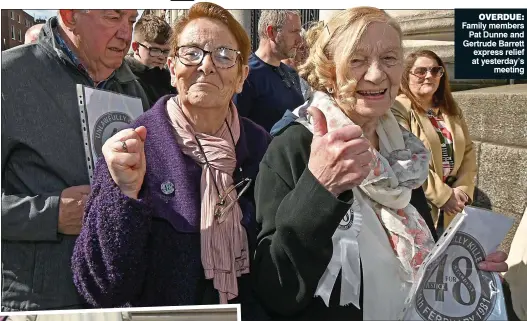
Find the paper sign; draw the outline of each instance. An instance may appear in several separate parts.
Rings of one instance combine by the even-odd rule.
[[[78,84],[77,87],[78,101],[86,155],[86,160],[91,184],[93,177],[93,172],[97,159],[102,156],[102,147],[108,138],[114,135],[121,130],[127,127],[138,117],[143,113],[142,99],[126,95],[99,89],[93,88]]]
[[[426,259],[417,274],[417,281],[410,292],[403,314],[402,320],[466,321],[507,320],[503,292],[498,273],[479,270],[477,266],[487,255],[495,251],[512,226],[513,220],[505,216],[483,209],[467,206],[462,213],[458,214],[443,234],[434,249]]]

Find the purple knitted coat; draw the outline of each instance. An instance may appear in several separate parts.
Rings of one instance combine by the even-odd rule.
[[[200,255],[200,189],[201,167],[181,151],[174,137],[175,133],[166,113],[166,102],[171,96],[164,96],[151,109],[139,117],[131,127],[145,126],[147,130],[145,149],[147,168],[144,182],[137,201],[122,194],[111,178],[104,158],[97,162],[91,194],[86,206],[83,227],[75,245],[72,263],[75,284],[80,294],[91,306],[104,308],[128,306],[142,307],[149,306],[169,306],[219,303],[219,298],[210,281],[204,278]],[[255,180],[261,160],[271,139],[268,133],[248,119],[240,118],[241,134],[236,147],[237,168],[241,166],[245,176]],[[265,320],[265,316],[253,296],[250,275],[245,275],[238,279],[239,296],[230,303],[240,303],[247,320]],[[257,232],[253,191],[252,186],[240,199],[243,216],[242,223],[248,235],[251,259],[253,256]],[[234,176],[236,183],[241,177]]]

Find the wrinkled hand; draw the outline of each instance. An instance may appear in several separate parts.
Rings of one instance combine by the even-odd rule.
[[[58,232],[67,235],[76,235],[80,234],[84,212],[84,207],[91,191],[90,185],[82,185],[80,186],[75,186],[69,187],[63,190],[60,197],[58,223]]]
[[[443,206],[441,209],[448,215],[455,215],[459,213],[464,209],[465,205],[468,202],[468,198],[465,193],[461,190],[457,188],[452,188],[452,193],[449,199]]]
[[[461,188],[456,187],[452,189],[458,201],[458,203],[462,203],[463,205],[463,207],[468,203],[469,199],[465,192],[460,189]]]
[[[317,108],[311,107],[307,109],[313,119],[314,133],[312,143],[308,168],[318,181],[330,192],[336,196],[359,185],[368,175],[371,169],[370,164],[372,157],[370,150],[370,143],[366,138],[362,137],[362,129],[358,126],[354,125],[350,125],[328,133],[327,122],[324,114]]]
[[[490,254],[486,257],[484,261],[483,261],[478,264],[478,268],[485,271],[494,272],[508,272],[508,264],[505,262],[508,256],[505,252],[501,251],[497,251]]]
[[[146,163],[144,149],[144,142],[146,138],[147,130],[143,125],[135,129],[126,129],[119,132],[107,140],[103,146],[102,151],[110,173],[112,178],[124,194],[131,198],[137,199],[138,195],[143,183],[146,170]]]

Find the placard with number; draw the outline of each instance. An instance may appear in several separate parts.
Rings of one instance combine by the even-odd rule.
[[[497,273],[483,271],[477,268],[478,263],[484,260],[487,255],[495,251],[513,224],[512,219],[488,210],[467,206],[451,223],[433,250],[425,260],[417,274],[416,281],[406,302],[402,320],[480,321],[491,320],[507,320],[502,287]]]

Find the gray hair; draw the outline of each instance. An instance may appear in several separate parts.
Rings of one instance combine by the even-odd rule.
[[[267,38],[266,30],[269,25],[278,30],[281,30],[285,24],[287,19],[288,15],[296,15],[300,17],[300,10],[262,10],[261,13],[258,24],[258,34],[261,40]]]

